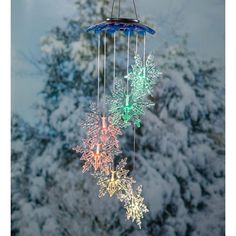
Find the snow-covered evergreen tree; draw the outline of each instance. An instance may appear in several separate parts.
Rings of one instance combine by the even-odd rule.
[[[96,91],[96,36],[83,32],[86,27],[102,20],[110,14],[110,1],[105,0],[78,1],[78,17],[68,21],[64,27],[57,27],[41,39],[42,61],[47,77],[42,92],[42,101],[37,104],[37,111],[40,122],[33,128],[16,115],[12,116],[12,234],[21,236],[98,235],[119,235],[202,236],[209,235],[220,236],[224,235],[224,80],[220,66],[214,60],[206,61],[200,59],[193,53],[189,51],[185,43],[166,47],[164,51],[155,55],[163,76],[155,88],[155,96],[151,98],[156,105],[151,109],[147,110],[141,128],[137,130],[137,148],[135,169],[134,173],[138,183],[143,185],[143,193],[150,212],[144,216],[142,230],[125,220],[125,212],[118,201],[114,198],[105,197],[101,199],[97,198],[98,190],[95,180],[88,174],[82,174],[79,157],[70,149],[81,140],[84,134],[80,126],[81,121],[90,101],[95,101]],[[132,131],[127,129],[121,141],[123,151],[129,158],[129,166],[132,170]],[[122,39],[117,46],[121,53],[124,45]],[[108,49],[108,59],[112,52],[112,48]],[[108,66],[112,69],[112,60]],[[112,76],[108,69],[108,78]]]

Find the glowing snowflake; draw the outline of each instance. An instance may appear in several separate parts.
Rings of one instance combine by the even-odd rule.
[[[149,211],[147,207],[144,203],[144,199],[141,195],[142,191],[142,186],[138,186],[135,192],[127,192],[127,193],[120,196],[120,200],[124,202],[125,202],[125,204],[124,206],[126,210],[127,220],[131,219],[133,223],[134,222],[134,220],[141,229],[141,220],[144,216],[144,213],[150,212]]]
[[[75,150],[77,154],[78,153],[82,153],[82,155],[80,159],[81,160],[85,161],[84,165],[83,166],[83,172],[89,171],[90,167],[93,167],[95,171],[99,170],[108,174],[110,170],[110,166],[113,161],[113,150],[110,146],[104,145],[98,143],[94,145],[93,140],[89,139],[85,139],[82,146],[76,146],[76,147],[72,149]]]
[[[92,103],[91,106],[91,112],[87,114],[85,121],[82,123],[82,127],[86,129],[88,137],[93,140],[94,143],[101,142],[104,146],[109,141],[109,145],[113,145],[115,149],[116,148],[119,149],[119,142],[117,138],[117,136],[122,134],[120,129],[112,124],[112,117],[108,117],[104,115],[99,115],[96,108],[96,105]]]
[[[148,95],[151,95],[153,88],[154,84],[156,83],[156,79],[162,74],[160,72],[157,68],[155,64],[154,57],[151,55],[148,56],[144,66],[144,64],[140,56],[138,54],[136,55],[135,56],[135,64],[131,66],[132,68],[131,72],[127,74],[125,78],[126,78],[131,81],[131,86],[132,94],[135,99],[138,99]]]
[[[141,115],[143,115],[144,111],[144,109],[148,107],[153,105],[153,103],[145,98],[146,97],[142,97],[134,96],[133,90],[131,90],[130,94],[127,94],[125,89],[124,82],[121,80],[117,80],[116,79],[115,88],[112,93],[112,98],[111,96],[108,100],[109,107],[110,105],[109,111],[112,115],[112,123],[117,126],[122,127],[126,127],[132,123],[133,123],[138,127],[140,127],[141,119]]]
[[[132,67],[132,70],[124,77],[129,80],[130,86],[129,93],[127,93],[127,88],[125,85],[123,80],[117,78],[114,89],[112,92],[112,97],[108,99],[108,104],[110,107],[109,111],[112,115],[112,121],[114,125],[121,127],[125,127],[133,123],[138,127],[140,127],[141,117],[144,112],[144,109],[154,104],[146,98],[151,94],[154,85],[157,77],[161,74],[155,65],[153,56],[149,55],[144,65],[139,55],[135,55],[135,63]]]
[[[111,118],[104,115],[100,116],[97,112],[96,107],[93,103],[91,107],[92,112],[87,114],[86,120],[82,123],[82,127],[86,128],[87,134],[87,138],[83,140],[83,144],[72,149],[78,153],[82,153],[81,161],[82,160],[86,162],[83,166],[83,172],[88,171],[92,166],[95,171],[99,170],[108,174],[110,169],[110,166],[113,161],[114,156],[120,153],[119,142],[117,138],[118,135],[121,135],[121,132],[119,128],[114,126],[111,122]]]
[[[95,178],[96,176],[98,180],[98,183],[96,183],[100,186],[99,193],[98,197],[103,197],[107,192],[111,198],[115,192],[117,195],[122,194],[122,195],[126,192],[130,192],[132,188],[132,184],[136,182],[132,177],[127,176],[127,175],[129,171],[125,169],[125,167],[127,163],[127,159],[125,158],[120,161],[115,170],[113,170],[107,175],[103,173],[97,174],[95,174]]]

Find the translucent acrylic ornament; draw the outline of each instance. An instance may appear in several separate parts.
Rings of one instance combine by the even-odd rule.
[[[154,57],[151,55],[148,56],[146,61],[144,63],[140,56],[141,55],[136,54],[134,58],[135,62],[132,66],[131,64],[132,70],[124,77],[129,80],[131,85],[132,96],[134,100],[137,100],[148,95],[151,95],[152,93],[153,88],[156,83],[157,78],[161,75],[161,72],[156,68]]]
[[[112,123],[117,126],[122,127],[126,127],[132,123],[138,127],[140,127],[141,119],[141,117],[144,113],[145,108],[149,107],[153,105],[153,103],[143,96],[137,96],[135,92],[133,95],[133,90],[131,90],[129,94],[127,94],[124,83],[121,79],[117,79],[115,83],[115,86],[111,97],[108,98],[109,107],[109,111],[112,115]]]
[[[139,227],[141,228],[141,221],[144,216],[144,213],[150,212],[149,211],[147,207],[144,203],[144,199],[141,195],[142,191],[142,187],[141,185],[137,187],[136,191],[126,192],[125,194],[121,195],[119,195],[119,199],[123,202],[124,202],[124,207],[126,210],[126,215],[128,220],[130,219],[133,221],[131,222],[136,222]]]
[[[91,107],[91,112],[86,114],[86,118],[82,123],[82,127],[86,129],[87,133],[87,137],[94,140],[94,142],[98,142],[103,144],[104,145],[109,145],[114,147],[114,149],[119,149],[119,142],[117,138],[117,136],[122,134],[122,133],[119,127],[114,126],[111,121],[112,121],[112,117],[106,117],[108,116],[98,114],[96,106],[93,102],[90,107]]]
[[[83,166],[83,172],[89,171],[88,170],[92,167],[93,167],[95,172],[99,170],[108,174],[110,170],[110,165],[113,161],[113,158],[114,152],[110,145],[103,145],[99,143],[94,144],[94,143],[93,139],[85,139],[82,146],[76,146],[76,147],[72,149],[75,150],[77,154],[78,153],[82,153],[80,160],[85,161],[84,165]]]
[[[115,170],[112,169],[108,175],[104,174],[106,173],[101,173],[95,174],[95,176],[98,180],[97,184],[100,188],[99,191],[99,197],[103,197],[107,192],[111,198],[115,193],[116,195],[123,194],[125,193],[123,192],[128,192],[132,190],[132,186],[136,181],[132,178],[134,177],[129,177],[128,174],[129,171],[125,169],[125,167],[127,163],[127,159],[125,158],[120,161]]]

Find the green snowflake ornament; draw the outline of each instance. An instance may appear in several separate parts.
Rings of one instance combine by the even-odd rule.
[[[131,66],[132,68],[131,72],[126,75],[125,78],[126,78],[130,81],[131,85],[132,95],[137,99],[147,96],[152,94],[153,87],[156,82],[156,80],[161,74],[155,64],[154,57],[150,54],[144,64],[140,57],[137,53],[134,58],[135,60],[135,64]]]
[[[123,80],[119,79],[120,80],[116,80],[115,88],[113,92],[112,93],[112,98],[111,96],[108,100],[109,107],[110,105],[109,111],[112,115],[112,123],[117,126],[122,127],[126,127],[132,123],[138,127],[140,127],[141,121],[141,115],[143,115],[144,111],[145,108],[150,106],[154,104],[148,100],[144,97],[141,97],[133,96],[133,93],[127,94],[124,84]]]
[[[135,55],[135,63],[132,67],[131,72],[126,75],[125,78],[128,79],[129,85],[130,83],[129,93],[127,93],[127,88],[123,80],[119,79],[116,80],[114,89],[112,92],[112,97],[107,100],[110,108],[109,111],[112,115],[113,119],[112,121],[114,125],[121,127],[126,127],[132,123],[136,126],[140,128],[141,120],[141,116],[143,115],[145,108],[155,105],[147,99],[147,96],[151,94],[156,78],[161,74],[155,65],[153,56],[148,56],[144,66],[139,55]]]

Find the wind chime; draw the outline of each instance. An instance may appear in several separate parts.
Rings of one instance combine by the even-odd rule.
[[[127,162],[127,158],[121,159],[119,163],[115,166],[115,158],[122,153],[119,145],[118,136],[122,134],[121,130],[132,125],[134,130],[134,155],[135,153],[135,129],[140,127],[141,121],[141,117],[147,107],[154,105],[148,98],[152,93],[153,86],[160,73],[154,62],[154,58],[150,55],[146,58],[146,34],[155,34],[155,31],[146,25],[140,23],[136,10],[135,1],[133,0],[135,19],[125,18],[120,18],[120,2],[119,0],[118,16],[114,18],[113,13],[115,0],[113,0],[112,6],[111,17],[100,23],[88,28],[87,32],[95,32],[97,39],[97,104],[91,103],[91,112],[87,114],[85,121],[82,123],[82,127],[86,129],[87,135],[82,144],[72,149],[82,154],[80,160],[84,161],[83,172],[86,172],[92,169],[97,180],[97,185],[100,187],[98,196],[102,197],[107,193],[111,198],[114,194],[122,202],[126,211],[127,219],[134,221],[141,227],[141,221],[143,214],[149,211],[147,207],[144,203],[144,199],[141,195],[143,186],[139,185],[135,190],[133,186],[136,182],[133,176],[128,175],[129,171],[126,168]],[[116,63],[116,44],[118,36],[127,38],[126,67],[126,75],[122,78],[117,78]],[[113,37],[113,69],[113,84],[110,96],[106,96],[106,83],[107,45],[107,37]],[[134,64],[130,65],[130,43],[131,37],[135,37],[135,45]],[[100,85],[101,75],[100,68],[103,63],[103,99],[100,98]],[[138,48],[139,41],[143,42],[142,58],[138,53],[139,47]],[[101,53],[103,53],[103,57],[101,60]]]

